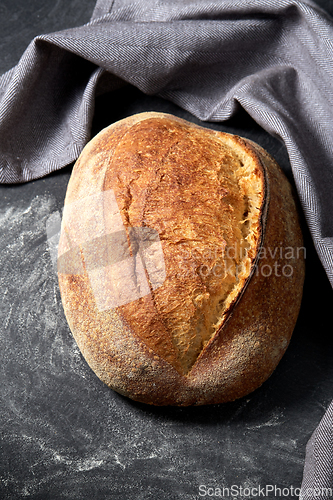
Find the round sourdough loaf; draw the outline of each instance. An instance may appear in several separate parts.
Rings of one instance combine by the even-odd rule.
[[[75,165],[67,189],[58,257],[58,273],[63,306],[72,333],[85,359],[99,378],[114,390],[137,401],[158,405],[193,405],[214,404],[235,400],[255,390],[271,375],[288,346],[300,307],[304,277],[304,251],[297,213],[290,185],[272,157],[259,146],[246,139],[200,127],[170,115],[152,112],[131,116],[104,129],[88,143]]]

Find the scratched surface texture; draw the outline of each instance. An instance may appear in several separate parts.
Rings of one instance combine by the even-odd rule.
[[[157,408],[135,403],[115,393],[102,384],[87,366],[72,337],[63,314],[57,281],[47,244],[46,223],[51,214],[61,210],[71,170],[70,166],[55,174],[24,185],[0,186],[0,499],[99,500],[103,499],[146,500],[200,499],[208,488],[254,487],[272,485],[281,488],[299,487],[301,483],[306,443],[333,397],[333,347],[331,319],[332,290],[317,258],[308,233],[304,227],[307,252],[307,275],[301,312],[290,347],[274,374],[261,388],[246,398],[230,404],[196,408]],[[15,64],[31,38],[37,34],[80,24],[88,20],[95,1],[0,1],[0,73]],[[128,87],[97,98],[93,134],[111,122],[133,113],[148,110],[167,111],[198,123],[193,117],[163,100],[144,96],[136,90]],[[242,135],[256,141],[273,154],[290,177],[288,158],[283,145],[260,129],[245,113],[240,112],[235,118],[214,128]]]

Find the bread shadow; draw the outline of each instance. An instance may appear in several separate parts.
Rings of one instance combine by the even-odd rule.
[[[210,405],[194,407],[152,406],[132,401],[124,397],[119,396],[130,407],[148,415],[152,418],[175,421],[204,426],[212,425],[218,422],[228,424],[246,423],[250,425],[264,425],[271,415],[283,414],[286,419],[304,417],[315,419],[314,426],[318,423],[333,397],[333,344],[330,308],[333,301],[333,291],[317,255],[307,228],[303,227],[306,250],[306,276],[302,304],[298,320],[289,346],[279,365],[268,380],[259,388],[251,394],[233,402],[216,405]],[[311,412],[315,408],[312,418]]]
[[[118,397],[127,405],[148,414],[152,417],[189,423],[209,425],[215,422],[260,422],[273,412],[283,411],[289,415],[307,413],[312,406],[321,409],[315,413],[318,420],[333,397],[333,366],[331,362],[333,351],[333,342],[330,334],[332,330],[330,314],[330,307],[333,302],[333,291],[318,257],[305,221],[301,214],[301,222],[306,250],[306,277],[302,305],[297,324],[290,344],[285,355],[271,377],[258,389],[246,397],[230,403],[196,407],[159,407],[138,403],[121,396]],[[111,93],[104,94],[96,98],[95,114],[92,126],[92,136],[111,123],[133,114],[148,111],[170,113],[197,124],[248,138],[258,143],[276,159],[292,184],[294,184],[287,151],[283,143],[265,131],[239,106],[235,115],[225,122],[213,123],[204,123],[176,105],[156,96],[148,96],[130,85],[126,85]]]

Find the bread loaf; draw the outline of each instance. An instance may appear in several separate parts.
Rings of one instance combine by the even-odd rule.
[[[196,405],[222,403],[240,398],[257,388],[271,375],[288,346],[300,307],[304,275],[304,251],[297,213],[290,185],[273,158],[260,147],[246,139],[200,127],[170,115],[152,112],[131,116],[104,129],[88,143],[74,167],[67,190],[58,257],[58,274],[63,306],[72,333],[85,359],[99,378],[115,391],[141,402],[158,405]]]

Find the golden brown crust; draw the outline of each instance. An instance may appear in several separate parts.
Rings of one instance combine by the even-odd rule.
[[[83,257],[81,270],[71,274],[59,269],[59,281],[65,313],[74,336],[89,365],[104,382],[117,391],[139,401],[161,405],[185,405],[221,403],[241,397],[261,385],[273,371],[287,348],[299,311],[304,275],[302,240],[296,209],[289,184],[274,160],[260,147],[245,139],[201,128],[178,118],[158,113],[143,113],[121,121],[102,131],[85,149],[74,168],[66,196],[66,207],[79,203],[80,223],[64,222],[59,249],[60,256],[66,251],[66,235],[78,242],[83,256],[82,233],[87,240],[91,234],[84,229],[87,220],[95,215],[96,234],[100,235],[109,224],[106,206],[99,212],[87,198],[113,191],[121,217],[116,220],[125,228],[128,245],[133,249],[130,231],[132,227],[149,227],[158,233],[164,256],[165,278],[155,289],[148,276],[149,289],[147,294],[132,301],[126,301],[113,307],[99,308],[88,260]],[[198,263],[207,264],[207,249],[210,270],[226,264],[232,272],[224,273],[224,280],[212,273],[206,276],[198,274]],[[234,246],[242,254],[236,258],[215,251]]]

